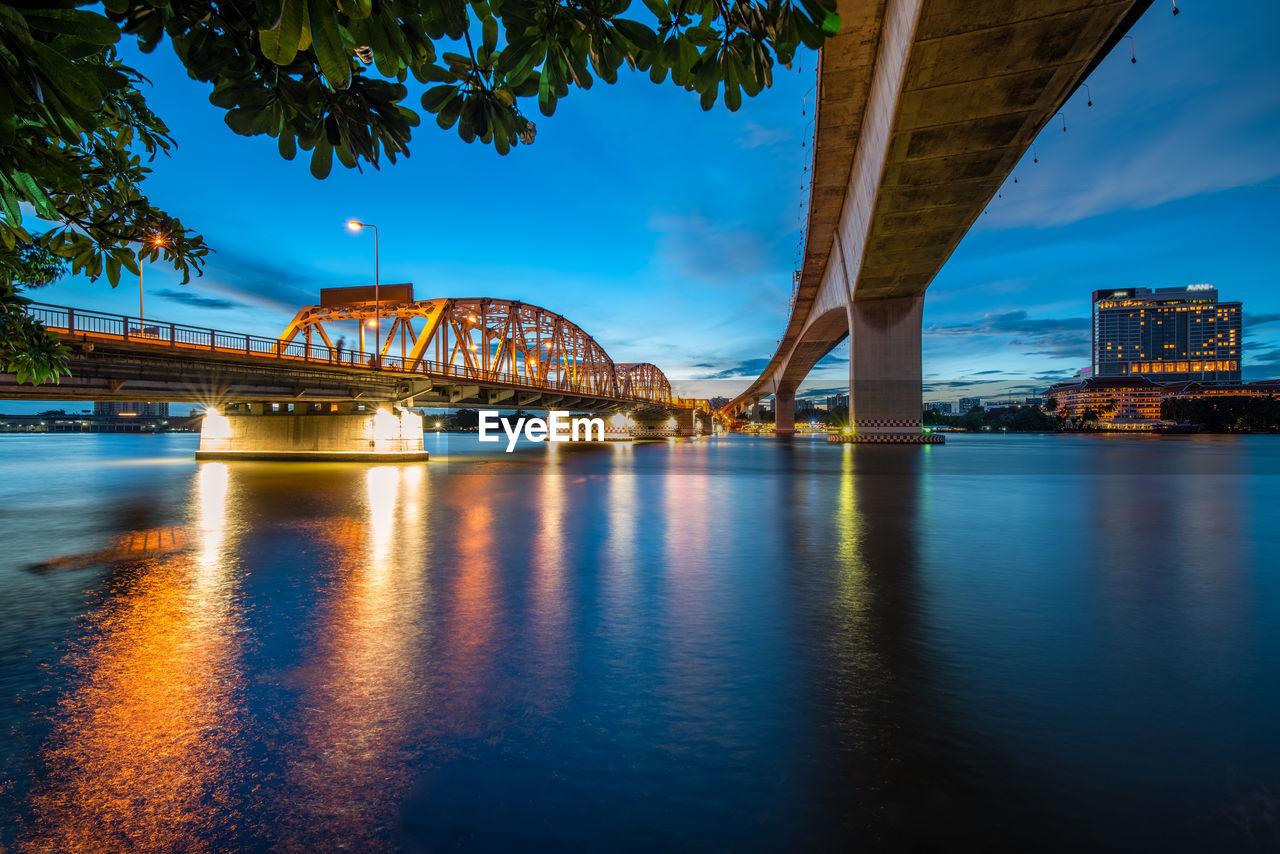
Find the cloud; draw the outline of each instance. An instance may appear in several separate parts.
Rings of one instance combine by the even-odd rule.
[[[1273,323],[1280,320],[1280,313],[1261,314],[1245,313],[1244,318],[1244,326],[1248,328],[1252,328]]]
[[[964,323],[930,326],[925,328],[924,334],[933,336],[956,335],[984,335],[1015,334],[1027,339],[1063,333],[1082,335],[1089,332],[1090,322],[1088,317],[1052,319],[1032,319],[1024,309],[1005,313],[984,315],[980,320]]]
[[[995,374],[1001,374],[1006,372],[998,370],[987,370],[983,371],[975,372],[974,376],[988,375]]]
[[[739,222],[712,218],[700,213],[678,216],[657,216],[650,219],[649,227],[658,234],[656,249],[659,258],[678,276],[691,282],[732,287],[736,290],[743,290],[745,285],[752,288],[763,282],[789,281],[782,236],[776,230],[762,224],[758,227]]]
[[[693,379],[701,379],[756,378],[769,364],[770,359],[761,357],[741,360],[736,365],[711,374],[701,375]]]
[[[825,398],[829,396],[848,394],[848,386],[837,386],[835,387],[829,387],[805,389],[798,393],[798,397],[809,399],[818,398]]]
[[[1043,138],[1036,167],[1024,161],[1018,186],[1004,185],[1002,200],[992,202],[985,225],[1000,227],[1055,227],[1111,212],[1153,208],[1171,201],[1261,183],[1278,175],[1273,136],[1258,133],[1280,109],[1280,90],[1257,78],[1237,77],[1230,87],[1216,87],[1178,105],[1176,117],[1152,116],[1144,125],[1142,109],[1122,108],[1123,99],[1109,100],[1110,112],[1101,112],[1096,106],[1088,124],[1072,123],[1076,136],[1071,146],[1048,148],[1061,133]],[[1106,159],[1095,155],[1107,138],[1106,126],[1134,128],[1127,147],[1109,146]],[[1149,98],[1145,110],[1161,109],[1157,98]]]
[[[771,146],[788,141],[792,138],[792,131],[787,128],[767,128],[748,120],[744,126],[744,133],[736,140],[742,148],[747,149]]]
[[[1045,372],[1033,375],[1030,378],[1037,381],[1044,382],[1055,382],[1064,379],[1071,378],[1077,372],[1073,370],[1068,369],[1063,371],[1051,372]]]
[[[1256,364],[1280,364],[1280,349],[1276,349],[1260,354],[1251,354],[1249,360]]]
[[[924,336],[937,340],[975,338],[1004,338],[1008,346],[1029,348],[1023,355],[1056,358],[1087,359],[1089,354],[1090,334],[1090,320],[1086,317],[1062,318],[1031,318],[1024,309],[1005,313],[988,314],[977,320],[960,323],[931,325],[924,329]]]
[[[210,290],[220,292],[238,301],[293,314],[300,306],[317,304],[319,286],[312,283],[321,282],[328,284],[332,276],[316,268],[299,265],[283,265],[264,256],[222,249],[208,263],[202,282]]]
[[[169,289],[163,289],[155,292],[156,295],[165,299],[195,307],[216,310],[244,309],[251,307],[244,303],[235,300],[206,296],[188,290],[184,291]]]

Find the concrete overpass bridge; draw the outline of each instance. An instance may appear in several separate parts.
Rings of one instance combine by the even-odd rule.
[[[121,400],[188,401],[214,408],[221,435],[210,437],[207,418],[203,450],[238,456],[244,440],[260,446],[258,456],[400,456],[411,451],[412,418],[384,428],[381,445],[370,434],[373,415],[411,406],[585,411],[606,416],[609,438],[653,438],[710,433],[714,415],[706,401],[677,397],[662,370],[650,363],[615,363],[593,337],[563,316],[526,303],[488,298],[444,298],[414,301],[409,290],[399,291],[406,299],[361,299],[304,307],[276,338],[46,304],[31,304],[28,311],[72,349],[71,375],[58,384],[20,385],[12,374],[0,374],[0,398],[34,400]],[[420,421],[416,428],[416,449],[422,451]]]
[[[785,332],[765,371],[724,410],[735,415],[770,394],[775,398],[776,432],[793,433],[796,389],[816,363],[847,337],[850,341],[849,387],[852,436],[831,437],[840,441],[925,442],[942,438],[922,433],[921,323],[924,294],[931,281],[1043,128],[1148,7],[1147,0],[840,0],[841,31],[822,47],[818,71],[812,175],[804,256]]]

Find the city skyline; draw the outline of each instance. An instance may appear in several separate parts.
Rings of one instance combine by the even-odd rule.
[[[202,233],[216,249],[205,276],[184,287],[159,264],[146,270],[149,316],[272,336],[323,287],[364,283],[371,272],[372,242],[344,231],[350,216],[381,224],[383,280],[413,282],[418,296],[478,295],[524,299],[562,313],[592,334],[616,360],[658,361],[684,396],[734,396],[766,362],[783,327],[806,190],[802,188],[812,107],[812,53],[738,113],[700,111],[694,96],[624,75],[606,96],[574,92],[551,119],[539,119],[538,142],[503,158],[427,125],[416,132],[410,161],[361,174],[338,169],[323,183],[310,178],[304,160],[281,162],[271,139],[235,136],[166,50],[144,57],[126,45],[125,56],[157,83],[149,98],[180,144],[173,158],[157,160],[149,186],[155,199]],[[1089,363],[1089,292],[1104,287],[1166,287],[1209,281],[1228,299],[1244,302],[1244,381],[1272,377],[1280,368],[1280,305],[1267,291],[1273,268],[1265,225],[1275,219],[1277,94],[1262,85],[1280,66],[1263,44],[1280,13],[1255,3],[1243,15],[1197,3],[1180,16],[1148,14],[1133,28],[1135,64],[1122,47],[1107,58],[1051,124],[930,287],[924,314],[924,400],[1029,392],[1070,376]],[[71,279],[32,294],[41,301],[135,313],[137,282],[124,281],[118,289]],[[847,345],[840,345],[806,380],[799,395],[816,399],[847,390]],[[216,160],[235,178],[214,187],[197,183],[203,169]],[[267,194],[284,212],[268,222],[257,217],[255,199]],[[687,132],[677,141],[662,131],[662,121],[678,120]]]

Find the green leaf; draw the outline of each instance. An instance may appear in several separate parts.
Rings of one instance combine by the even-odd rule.
[[[457,121],[465,103],[465,99],[460,93],[456,93],[444,106],[439,112],[437,116],[437,124],[442,129],[447,129],[453,126]]]
[[[661,21],[667,20],[672,16],[666,3],[661,0],[643,0],[645,6]]]
[[[718,84],[713,81],[708,88],[703,90],[700,99],[700,106],[705,111],[711,110],[715,104],[718,92]]]
[[[22,45],[27,45],[31,43],[32,39],[26,20],[17,10],[8,5],[0,4],[0,30],[6,31]]]
[[[296,155],[296,140],[294,135],[287,131],[279,135],[278,144],[279,154],[285,159],[291,161]]]
[[[650,28],[638,22],[626,19],[617,18],[612,21],[613,26],[629,41],[640,49],[646,51],[655,49],[658,44],[657,34]]]
[[[310,172],[316,179],[325,179],[331,171],[333,148],[327,140],[322,138],[317,142],[310,161]]]
[[[423,94],[420,100],[424,109],[432,113],[438,113],[441,109],[458,90],[457,85],[446,85],[435,86]]]
[[[307,0],[282,0],[281,15],[273,28],[259,31],[260,46],[265,57],[278,65],[287,65],[294,61],[302,40],[303,20],[307,13]]]
[[[224,122],[235,132],[242,135],[254,135],[267,132],[270,116],[269,111],[262,108],[237,108],[229,111],[224,117]]]
[[[491,53],[496,49],[498,34],[498,23],[496,19],[492,17],[488,17],[484,19],[482,26],[482,39],[485,50]]]
[[[14,105],[12,96],[7,88],[0,86],[0,145],[7,146],[12,144],[15,138],[16,128]]]
[[[120,39],[120,33],[115,24],[103,16],[90,11],[77,9],[70,10],[48,9],[40,9],[25,14],[26,22],[31,29],[73,37],[91,44],[105,46],[114,44]]]
[[[80,122],[83,126],[92,126],[94,123],[90,116],[102,108],[102,91],[93,79],[66,59],[54,49],[37,41],[27,47],[37,57],[40,71],[51,86],[70,104],[87,111],[90,115]]]
[[[539,109],[543,115],[550,116],[554,114],[556,102],[556,98],[552,76],[548,68],[553,64],[549,61],[544,68],[539,80],[538,93]]]
[[[506,73],[506,81],[513,86],[517,85],[527,78],[533,71],[537,63],[543,58],[544,54],[540,44],[531,44],[519,53],[513,67]],[[509,45],[501,54],[502,58],[512,57],[514,48]]]
[[[835,10],[826,8],[813,0],[800,0],[812,22],[826,35],[835,35],[839,30],[841,23],[841,19]]]
[[[366,19],[372,14],[372,0],[338,0],[338,4],[342,12],[352,19]]]
[[[327,0],[308,0],[310,25],[314,51],[321,73],[332,89],[339,91],[349,88],[351,80],[351,61],[339,31],[336,15],[336,7]]]
[[[428,64],[423,67],[417,77],[423,82],[453,82],[457,80],[457,76],[451,71],[434,64]]]

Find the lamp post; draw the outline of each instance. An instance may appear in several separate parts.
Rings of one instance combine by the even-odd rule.
[[[140,252],[139,261],[139,317],[140,321],[144,321],[143,290],[145,265]],[[153,236],[147,241],[153,246],[158,248],[166,246],[166,240],[164,236],[158,234]],[[140,327],[140,332],[144,331],[144,327]]]
[[[363,228],[373,229],[375,248],[375,346],[374,365],[380,367],[380,349],[381,345],[380,330],[380,307],[378,229],[376,225],[361,222],[353,219],[346,224],[351,231],[356,232]]]

